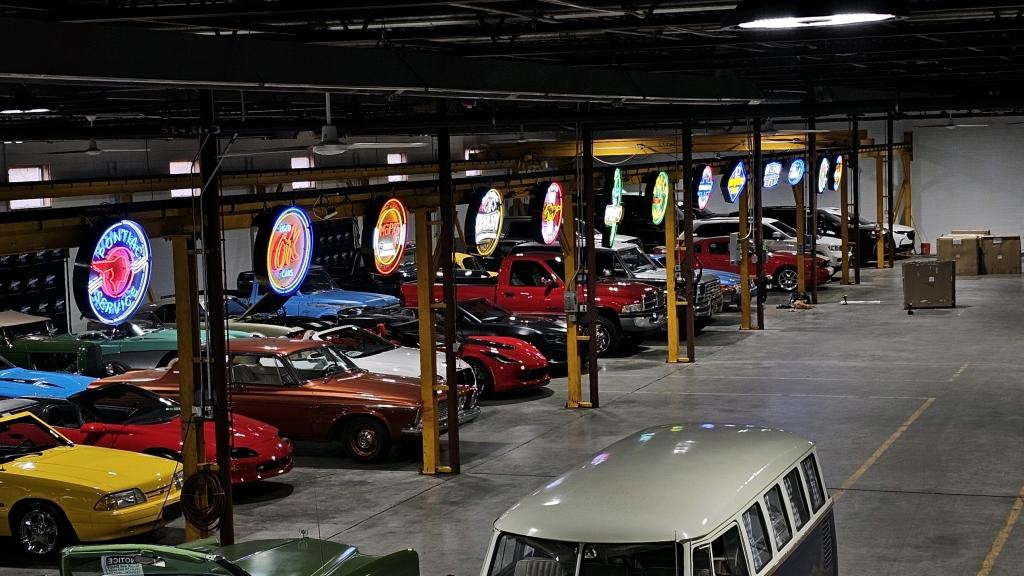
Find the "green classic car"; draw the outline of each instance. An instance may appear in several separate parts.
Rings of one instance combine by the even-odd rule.
[[[335,542],[308,538],[291,539],[258,540],[222,547],[214,540],[200,540],[176,547],[138,544],[120,544],[69,547],[62,552],[60,576],[79,576],[172,574],[178,576],[376,576],[419,576],[418,554],[412,550],[403,550],[383,556],[362,555],[355,547]]]
[[[132,369],[146,369],[166,366],[173,359],[177,357],[177,330],[167,328],[149,329],[130,323],[114,328],[66,334],[56,334],[48,318],[8,311],[0,313],[0,353],[15,365],[30,369],[69,372],[98,377],[116,375]],[[229,338],[250,337],[250,332],[228,331]],[[205,334],[201,334],[201,341],[205,341]]]

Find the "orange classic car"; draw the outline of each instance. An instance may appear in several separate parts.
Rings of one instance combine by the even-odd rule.
[[[374,462],[386,459],[393,444],[420,437],[422,429],[422,408],[419,379],[371,373],[358,368],[336,347],[324,341],[253,338],[231,340],[228,344],[229,395],[232,411],[271,424],[293,440],[341,441],[354,459],[361,462]],[[94,387],[112,383],[129,383],[169,397],[177,397],[179,389],[177,368],[173,365],[166,369],[133,371],[94,382]],[[459,389],[459,423],[468,422],[479,414],[475,387],[462,385]],[[438,412],[441,431],[446,430],[448,418],[445,395],[438,396]]]

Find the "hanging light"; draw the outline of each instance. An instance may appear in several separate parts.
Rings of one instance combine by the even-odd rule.
[[[745,0],[723,19],[723,24],[726,28],[753,30],[768,30],[834,26],[880,22],[906,17],[906,11],[901,2],[870,0],[792,0],[788,1],[776,0]]]

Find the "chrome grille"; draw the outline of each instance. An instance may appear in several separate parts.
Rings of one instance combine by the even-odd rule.
[[[831,568],[834,561],[834,550],[833,527],[831,522],[826,519],[822,524],[821,531],[824,566],[827,568]]]

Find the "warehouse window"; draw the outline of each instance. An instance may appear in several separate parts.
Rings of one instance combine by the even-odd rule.
[[[387,156],[387,164],[392,165],[403,164],[408,163],[407,154],[403,153],[389,153]],[[388,182],[393,182],[408,181],[408,176],[406,175],[388,175]]]
[[[169,173],[173,175],[192,174],[199,174],[199,168],[197,163],[188,161],[173,161],[169,163]],[[186,188],[184,189],[171,189],[171,197],[192,197],[199,196],[201,188]]]
[[[44,165],[14,167],[8,169],[8,182],[37,182],[49,180],[49,173],[48,166]],[[51,206],[52,199],[48,198],[38,198],[34,199],[30,199],[10,200],[9,205],[10,210],[38,208],[46,208]]]
[[[481,151],[477,149],[464,149],[464,160],[468,161],[471,160],[472,155],[476,154]],[[478,176],[482,175],[482,170],[466,170],[464,174],[468,177]]]
[[[313,168],[314,166],[313,158],[310,156],[291,157],[291,169],[306,169]],[[292,188],[293,190],[314,188],[314,181],[300,181],[298,182],[292,182]]]

